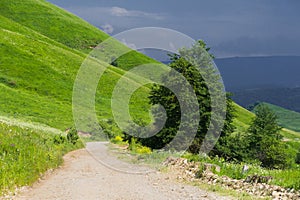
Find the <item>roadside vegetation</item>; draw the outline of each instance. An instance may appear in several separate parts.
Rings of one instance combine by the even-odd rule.
[[[63,161],[62,157],[66,153],[84,146],[82,142],[76,136],[77,132],[70,132],[68,136],[60,134],[56,134],[41,130],[39,131],[29,128],[24,128],[14,125],[7,125],[6,123],[0,122],[0,176],[0,194],[4,195],[8,192],[22,186],[29,185],[36,181],[40,176],[48,170],[58,167]]]

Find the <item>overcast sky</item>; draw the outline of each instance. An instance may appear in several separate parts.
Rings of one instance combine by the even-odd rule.
[[[158,27],[170,28],[186,34],[195,39],[204,39],[212,49],[212,52],[218,57],[277,55],[300,55],[300,0],[189,0],[83,0],[47,0],[77,15],[112,35],[132,28],[153,26]]]

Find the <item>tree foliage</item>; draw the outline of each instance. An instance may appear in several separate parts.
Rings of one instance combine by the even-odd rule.
[[[248,134],[247,139],[249,142],[249,156],[257,159],[261,162],[263,167],[272,168],[285,168],[291,165],[293,161],[293,156],[288,155],[288,151],[287,147],[283,141],[282,142],[282,137],[279,132],[281,128],[279,126],[277,122],[277,118],[275,114],[265,105],[262,104],[256,107],[256,116],[248,130]]]
[[[180,55],[175,54],[170,56],[171,60],[170,67],[181,74],[188,81],[196,95],[199,106],[200,120],[197,127],[193,127],[189,124],[181,124],[185,130],[191,130],[196,129],[197,133],[188,150],[193,153],[198,153],[211,123],[212,109],[211,95],[210,92],[219,93],[224,92],[220,76],[212,65],[213,65],[212,60],[213,56],[205,51],[209,50],[203,41],[198,41],[191,49],[180,49]],[[179,147],[186,141],[184,133],[177,132],[181,121],[182,113],[181,113],[179,101],[174,93],[166,87],[159,85],[153,85],[149,98],[152,105],[161,104],[164,108],[167,115],[167,119],[164,128],[158,133],[156,135],[149,138],[139,139],[142,144],[150,147],[156,149],[162,148],[172,141],[176,134],[181,137],[181,142],[175,145]],[[221,136],[225,136],[228,132],[232,132],[234,128],[231,123],[233,117],[232,112],[233,109],[231,100],[228,97],[227,106],[228,108],[226,116],[227,119],[224,126]],[[186,90],[186,88],[181,87],[183,84],[174,71],[170,71],[167,75],[167,77],[162,77],[163,82],[167,80],[169,85],[170,84],[179,90]],[[223,125],[220,117],[213,122],[213,128]],[[196,63],[189,62],[187,58],[194,55],[197,55]],[[190,96],[184,96],[181,100],[186,104],[190,103]],[[156,118],[160,118],[163,114],[159,111],[155,111]],[[222,109],[220,105],[220,108],[215,108],[215,110],[225,113],[227,111]],[[192,118],[196,113],[186,113],[187,117]],[[199,65],[203,68],[200,74],[199,70],[194,65]],[[205,80],[205,76],[211,78],[209,83]],[[216,153],[220,151],[219,149]]]

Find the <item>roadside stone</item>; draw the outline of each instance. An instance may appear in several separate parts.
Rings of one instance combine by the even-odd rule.
[[[167,158],[164,164],[172,169],[172,171],[177,171],[178,173],[177,179],[187,181],[198,181],[213,185],[220,184],[223,188],[232,189],[242,192],[246,192],[251,195],[258,197],[270,197],[276,200],[292,199],[293,200],[300,199],[300,191],[296,191],[293,189],[286,189],[282,187],[273,185],[269,185],[269,181],[273,178],[269,176],[262,176],[254,175],[250,176],[245,180],[237,180],[224,176],[220,177],[212,172],[220,170],[217,165],[205,163],[189,162],[185,159],[181,158]],[[204,171],[199,171],[199,166],[204,166]]]

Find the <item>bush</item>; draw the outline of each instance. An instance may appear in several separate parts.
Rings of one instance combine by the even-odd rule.
[[[136,153],[141,154],[151,154],[152,152],[150,148],[148,147],[138,145],[137,150],[136,148]]]
[[[65,137],[62,135],[55,135],[53,138],[53,143],[57,145],[64,144],[66,141],[67,140],[66,137]]]
[[[72,143],[74,145],[76,144],[79,138],[77,130],[75,128],[71,128],[68,133],[67,136],[67,138],[68,142]]]
[[[144,146],[139,143],[137,143],[135,138],[133,137],[132,136],[131,141],[129,145],[129,149],[134,153],[141,154],[151,154],[152,152],[152,150],[148,147]]]
[[[300,151],[298,151],[296,155],[295,163],[296,162],[298,164],[300,164]]]
[[[129,151],[130,150],[134,152],[136,151],[136,140],[133,136],[130,141],[129,147]]]
[[[111,142],[117,144],[121,144],[123,142],[123,138],[120,136],[115,136],[112,140],[111,138]]]

